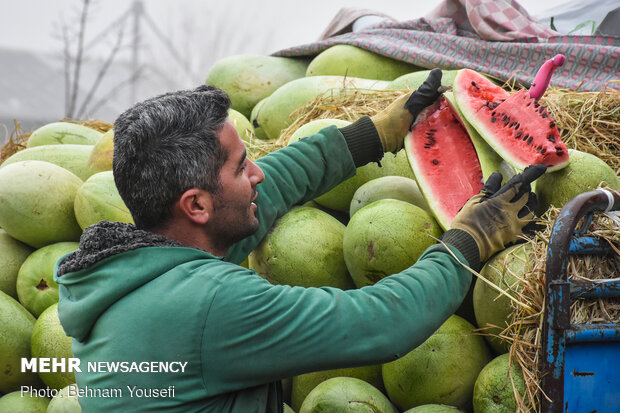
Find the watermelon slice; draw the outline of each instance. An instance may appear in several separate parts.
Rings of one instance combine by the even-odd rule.
[[[558,170],[566,166],[569,161],[568,150],[562,141],[554,120],[550,117],[545,108],[532,97],[527,90],[520,90],[512,95],[473,70],[461,69],[454,80],[454,93],[457,104],[462,113],[469,122],[498,154],[518,170],[522,170],[529,165],[542,163],[548,165],[548,172]]]
[[[445,96],[440,96],[437,102],[425,109],[417,118],[412,130],[405,140],[405,150],[419,187],[440,226],[445,230],[449,229],[451,221],[467,200],[482,189],[483,182],[483,172],[476,149],[456,110]]]

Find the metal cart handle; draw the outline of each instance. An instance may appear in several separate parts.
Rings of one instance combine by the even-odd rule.
[[[543,376],[541,385],[543,391],[552,401],[550,402],[543,397],[543,411],[553,413],[559,413],[563,411],[564,390],[563,386],[564,364],[564,354],[566,341],[565,330],[570,328],[570,285],[567,272],[568,260],[571,250],[571,242],[574,250],[575,241],[573,235],[583,235],[591,223],[594,213],[620,210],[620,191],[598,190],[579,194],[568,202],[561,210],[553,226],[546,259],[546,294],[543,330],[543,356],[541,362],[541,369]],[[577,229],[578,222],[585,217],[583,224]],[[601,247],[594,249],[601,252]]]

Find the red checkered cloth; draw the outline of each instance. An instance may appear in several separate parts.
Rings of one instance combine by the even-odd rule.
[[[485,40],[508,41],[528,37],[547,38],[560,34],[544,26],[529,14],[517,1],[511,0],[446,0],[425,17],[429,19],[448,18],[453,20],[460,29],[477,33],[480,38]]]
[[[480,38],[478,34],[459,28],[454,19],[442,18],[430,20],[424,18],[397,23],[384,22],[361,31],[334,36],[324,40],[279,51],[273,55],[290,57],[303,56],[313,56],[336,44],[348,44],[399,60],[427,68],[457,69],[468,68],[502,79],[514,79],[528,88],[539,67],[547,60],[560,53],[567,57],[565,65],[557,69],[551,81],[552,86],[582,91],[596,91],[608,87],[620,89],[620,82],[610,82],[620,79],[620,38],[608,36],[574,36],[560,35],[542,38],[532,36],[508,41],[491,41]]]

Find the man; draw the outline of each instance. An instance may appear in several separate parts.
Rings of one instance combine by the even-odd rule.
[[[76,373],[78,387],[88,392],[79,399],[84,412],[164,410],[174,412],[279,412],[282,408],[280,379],[312,371],[383,363],[399,358],[424,341],[456,310],[468,289],[472,277],[463,264],[479,270],[480,262],[516,239],[532,214],[534,200],[528,186],[544,169],[522,174],[500,189],[501,174],[494,175],[454,220],[454,229],[446,232],[441,243],[429,248],[413,267],[363,289],[344,291],[333,288],[307,288],[272,285],[252,271],[237,265],[254,249],[276,220],[293,206],[313,199],[356,173],[356,168],[402,148],[404,137],[418,113],[438,98],[441,74],[437,69],[417,91],[394,102],[390,107],[371,118],[365,117],[342,129],[332,127],[253,162],[248,159],[243,145],[226,113],[230,103],[225,93],[210,86],[160,96],[139,104],[122,114],[115,122],[114,177],[120,193],[137,225],[103,222],[85,230],[78,250],[58,261],[56,279],[60,286],[59,316],[65,330],[73,339],[73,352],[83,365],[99,361],[177,363],[174,371],[111,371],[106,367]],[[122,397],[117,393],[101,393],[101,389],[121,389]]]

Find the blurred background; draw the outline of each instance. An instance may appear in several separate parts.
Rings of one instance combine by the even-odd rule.
[[[282,49],[315,41],[341,7],[367,8],[381,12],[402,21],[422,17],[437,6],[442,0],[406,1],[400,0],[374,1],[314,0],[307,2],[276,0],[247,1],[183,0],[24,0],[17,2],[3,0],[0,5],[0,144],[6,140],[15,127],[14,120],[20,121],[23,132],[63,118],[82,119],[98,119],[113,123],[117,115],[137,101],[168,91],[194,87],[203,83],[211,66],[222,57],[239,54],[270,54]],[[575,27],[573,20],[560,18],[564,14],[577,14],[582,22],[590,18],[583,13],[591,13],[595,23],[597,7],[585,7],[589,1],[544,0],[519,0],[520,4],[533,16],[544,22],[555,15],[555,27],[564,34],[572,30],[588,35],[589,26]],[[601,0],[590,4],[614,3],[619,0]]]

